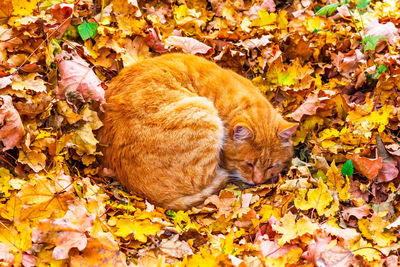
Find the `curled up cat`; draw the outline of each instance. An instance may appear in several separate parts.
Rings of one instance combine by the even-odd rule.
[[[106,93],[106,103],[103,126],[99,133],[99,140],[102,145],[103,159],[103,167],[111,169],[124,186],[133,192],[144,197],[151,203],[170,209],[186,209],[202,203],[206,198],[222,189],[230,179],[240,180],[252,185],[263,183],[279,174],[292,158],[293,152],[291,137],[298,125],[285,121],[264,96],[249,80],[229,70],[224,69],[205,59],[197,56],[181,54],[168,54],[139,62],[124,69],[120,73],[111,83]]]

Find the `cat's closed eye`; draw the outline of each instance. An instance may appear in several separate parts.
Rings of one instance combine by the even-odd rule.
[[[246,161],[247,166],[251,168],[254,168],[254,164],[249,161]]]
[[[267,168],[267,170],[269,170],[279,167],[279,163],[276,163],[272,165]]]

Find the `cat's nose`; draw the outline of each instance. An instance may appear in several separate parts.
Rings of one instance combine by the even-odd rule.
[[[253,179],[252,179],[255,185],[256,184],[260,184],[264,182],[264,176],[262,172],[261,171],[260,172],[258,168],[254,168]]]

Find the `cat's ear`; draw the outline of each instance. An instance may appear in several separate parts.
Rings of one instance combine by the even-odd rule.
[[[232,137],[234,141],[242,141],[250,139],[253,137],[253,133],[249,127],[247,125],[243,124],[236,124],[233,129]]]
[[[286,123],[282,124],[279,130],[279,137],[284,141],[289,142],[292,136],[295,132],[298,126],[298,123],[284,122]]]

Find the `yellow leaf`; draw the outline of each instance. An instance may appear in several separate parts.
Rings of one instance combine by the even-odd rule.
[[[142,220],[140,221],[131,216],[117,216],[114,221],[116,226],[117,230],[114,234],[123,238],[127,238],[131,234],[133,234],[135,239],[143,243],[147,242],[147,236],[157,234],[161,229],[161,225],[157,224],[158,223],[153,223],[149,220]]]
[[[376,215],[373,215],[372,218],[366,219],[362,219],[358,221],[358,225],[361,232],[364,237],[371,240],[381,247],[385,247],[390,245],[397,240],[397,237],[391,233],[385,231],[385,227],[390,224],[388,223],[390,222],[385,221],[380,217]]]
[[[38,0],[27,0],[23,1],[19,0],[12,0],[13,10],[14,10],[12,14],[15,16],[23,16],[32,15],[32,14],[37,8]]]
[[[327,128],[320,132],[319,133],[319,138],[322,142],[322,140],[330,139],[334,139],[338,137],[339,137],[339,131],[337,129],[333,128]]]
[[[81,115],[74,112],[73,111],[66,102],[67,101],[57,101],[57,112],[62,115],[64,115],[67,120],[69,124],[73,124],[82,119],[82,117]]]
[[[9,193],[10,188],[10,184],[9,182],[12,177],[13,179],[13,177],[9,170],[2,167],[0,169],[0,193],[4,194],[4,197],[9,197],[10,195],[10,191]]]
[[[38,172],[46,167],[46,156],[44,153],[37,149],[34,150],[26,151],[20,150],[19,152],[19,156],[18,161],[23,164],[26,164],[30,166],[34,172]]]
[[[349,191],[350,187],[349,182],[344,181],[344,178],[340,172],[337,168],[334,160],[331,164],[331,168],[328,170],[326,174],[327,178],[327,185],[329,189],[333,191],[337,191],[339,194],[339,199],[342,201],[348,200],[350,198],[350,194]]]
[[[26,75],[21,76],[17,76],[17,77],[13,79],[12,85],[12,89],[17,91],[30,90],[37,92],[46,92],[46,87],[44,83],[44,80],[35,78],[39,75],[36,73],[31,73]]]
[[[282,218],[280,225],[274,225],[272,226],[274,230],[282,235],[278,242],[279,245],[282,246],[287,243],[296,238],[308,234],[312,235],[319,227],[318,223],[313,223],[308,217],[304,217],[296,222],[296,216],[289,212]]]
[[[325,24],[323,18],[319,16],[311,17],[312,16],[307,16],[306,19],[303,24],[304,24],[307,30],[311,32],[314,32],[314,30],[318,30],[323,29]]]
[[[206,267],[217,266],[221,266],[219,260],[217,259],[217,255],[215,255],[209,252],[206,248],[202,247],[201,246],[200,251],[200,252],[194,255],[192,255],[184,259],[182,263],[182,266],[187,266]]]
[[[265,26],[270,25],[275,23],[277,18],[277,14],[275,13],[270,13],[266,10],[264,9],[260,9],[258,13],[259,16],[260,17],[252,21],[252,26]]]
[[[76,145],[76,150],[79,155],[88,154],[94,154],[96,150],[96,146],[98,142],[93,133],[90,123],[86,123],[76,130],[75,129],[74,134],[71,138],[70,142],[75,145]]]
[[[277,258],[269,257],[265,259],[265,266],[274,267],[291,266],[295,266],[299,264],[303,251],[301,248],[295,248],[297,249],[292,249],[286,254]]]
[[[338,206],[335,204],[334,199],[329,191],[327,186],[326,186],[321,178],[318,183],[318,188],[314,189],[305,189],[303,188],[299,189],[299,193],[297,197],[294,202],[296,207],[303,210],[307,210],[312,208],[316,209],[317,213],[321,216],[325,216],[327,217],[332,215],[338,211]]]
[[[133,40],[127,40],[125,46],[126,52],[121,55],[123,62],[125,67],[128,66],[132,65],[151,56],[151,53],[149,52],[149,48],[146,43],[144,38],[138,36]]]
[[[222,253],[225,254],[230,254],[234,255],[235,253],[235,249],[234,244],[233,242],[235,237],[233,231],[233,229],[231,229],[231,230],[225,237],[222,241],[221,244]]]

